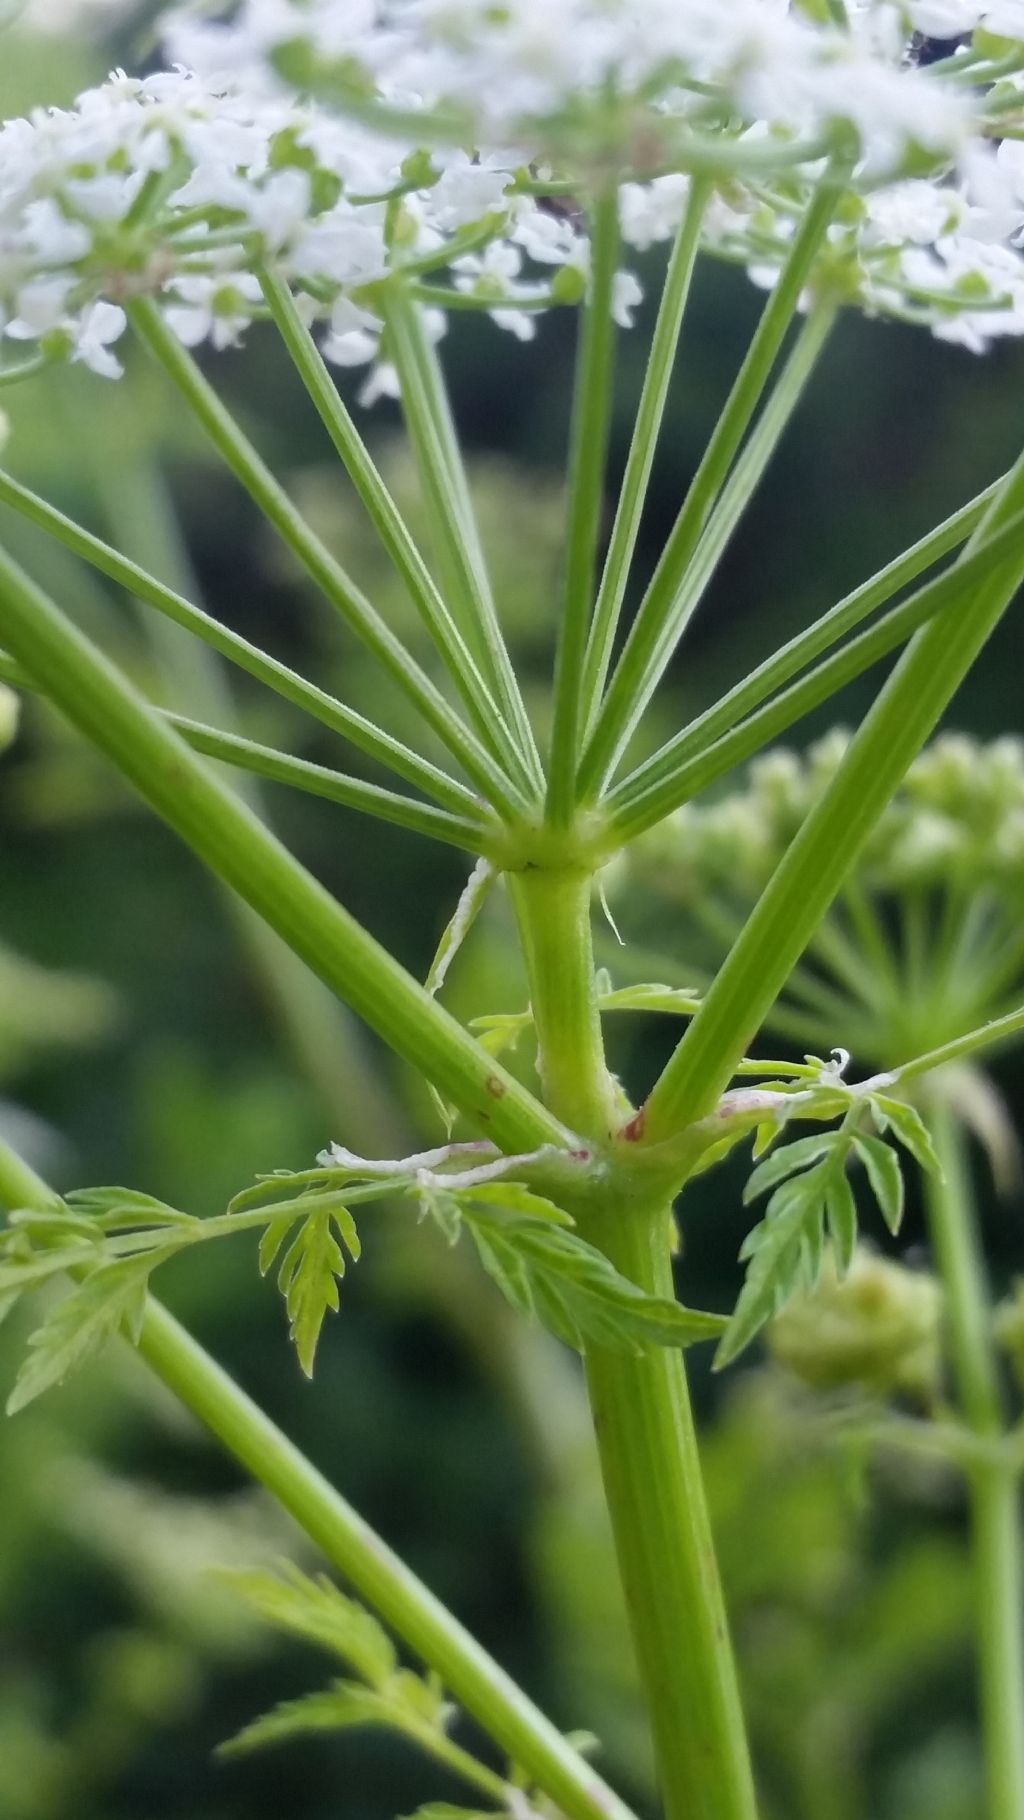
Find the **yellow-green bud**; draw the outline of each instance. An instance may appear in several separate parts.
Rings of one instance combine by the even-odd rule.
[[[890,1262],[866,1250],[858,1250],[846,1276],[841,1278],[829,1260],[814,1291],[795,1296],[767,1329],[768,1346],[777,1361],[812,1386],[824,1389],[851,1385],[882,1395],[900,1392],[927,1399],[938,1386],[941,1367],[940,1341],[941,1293],[935,1279]]]

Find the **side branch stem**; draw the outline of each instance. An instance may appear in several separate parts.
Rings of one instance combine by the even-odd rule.
[[[524,807],[523,800],[475,736],[305,522],[294,505],[151,301],[143,298],[130,304],[129,315],[136,332],[182,394],[220,455],[331,604],[392,677],[488,801],[506,814],[516,815]]]
[[[1007,607],[1024,574],[1024,553],[1018,550],[979,582],[956,616],[941,614],[917,633],[856,734],[833,781],[807,817],[748,920],[685,1035],[652,1092],[647,1108],[647,1141],[657,1142],[710,1112],[843,883],[872,828]],[[1018,461],[968,547],[969,554],[1024,507],[1024,455]]]
[[[185,840],[216,876],[238,893],[391,1048],[427,1076],[482,1132],[510,1153],[524,1152],[549,1142],[563,1147],[568,1136],[555,1118],[478,1044],[319,884],[232,792],[228,791],[106,658],[10,560],[0,552],[0,639],[67,719],[116,765],[157,813]]]
[[[540,762],[519,684],[501,631],[458,442],[437,357],[425,331],[421,308],[396,281],[381,292],[393,359],[400,375],[404,414],[422,486],[431,511],[436,555],[449,605],[511,732],[530,785],[538,791],[543,780]]]
[[[638,797],[676,775],[684,765],[709,750],[713,742],[741,722],[771,696],[928,567],[965,540],[981,520],[997,490],[996,482],[865,582],[775,652],[624,779],[605,799],[612,806]]]
[[[587,710],[587,733],[597,712],[607,676],[637,540],[692,279],[708,195],[707,185],[699,180],[692,184],[685,212],[669,260],[624,476],[587,646],[583,682],[583,697]]]
[[[453,1695],[515,1762],[522,1765],[569,1820],[635,1820],[628,1808],[469,1633],[270,1420],[157,1301],[149,1299],[138,1351],[158,1377],[293,1518],[329,1561],[421,1660],[436,1672]],[[56,1197],[34,1173],[0,1141],[0,1206],[52,1208]]]
[[[219,654],[313,718],[456,813],[472,811],[478,804],[469,790],[371,722],[216,619],[98,537],[0,470],[0,503],[8,505],[134,597],[195,636]]]
[[[596,571],[611,412],[615,354],[615,325],[612,311],[615,275],[619,248],[618,191],[613,187],[593,204],[590,292],[580,325],[573,398],[569,476],[569,510],[563,606],[555,663],[553,725],[547,787],[546,817],[555,827],[568,825],[576,802],[576,772],[584,710],[584,666]]]
[[[507,767],[527,792],[532,782],[518,747],[508,729],[471,652],[433,580],[394,501],[372,459],[284,280],[266,271],[260,275],[264,296],[284,343],[311,400],[363,504],[410,595],[480,735],[500,765]]]
[[[661,636],[709,515],[750,424],[788,330],[819,247],[838,205],[840,190],[831,174],[824,180],[798,232],[785,267],[764,310],[751,344],[678,516],[653,579],[642,602],[597,719],[581,772],[580,787],[584,799],[597,792],[618,747],[634,703],[634,679],[643,674]]]

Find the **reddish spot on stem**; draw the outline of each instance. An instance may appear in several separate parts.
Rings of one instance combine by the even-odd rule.
[[[643,1137],[646,1121],[646,1107],[641,1107],[637,1113],[631,1118],[623,1128],[622,1133],[623,1139],[628,1142],[638,1142]]]
[[[499,1099],[505,1095],[506,1091],[506,1087],[499,1077],[492,1075],[488,1075],[485,1082],[486,1090],[495,1098]]]

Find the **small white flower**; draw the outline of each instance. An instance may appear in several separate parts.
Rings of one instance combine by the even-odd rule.
[[[121,376],[123,369],[121,363],[110,351],[111,344],[117,341],[126,327],[125,311],[117,305],[101,300],[89,306],[70,331],[74,345],[71,361],[80,362],[101,377],[116,378]]]
[[[614,276],[612,296],[612,317],[621,328],[629,328],[633,326],[633,312],[643,300],[643,290],[637,279],[632,273],[621,271]]]
[[[689,180],[684,174],[670,174],[646,184],[624,183],[619,190],[619,212],[621,233],[624,241],[639,251],[646,251],[653,245],[669,238],[675,233],[682,219],[690,186]]]
[[[6,332],[12,339],[33,340],[63,325],[65,317],[65,303],[72,284],[70,277],[53,276],[33,280],[21,287],[16,294],[16,316],[7,324]]]
[[[253,276],[244,274],[232,277],[228,282],[216,277],[184,274],[175,279],[171,295],[179,301],[166,304],[164,312],[166,319],[183,345],[192,348],[208,339],[217,351],[237,346],[243,333],[251,325],[252,311],[244,306],[259,304],[262,295],[259,283]]]
[[[501,207],[507,189],[512,180],[511,173],[487,159],[474,159],[464,152],[455,152],[445,163],[440,179],[431,194],[432,211],[441,227],[447,230],[454,230],[478,220],[490,211]]]

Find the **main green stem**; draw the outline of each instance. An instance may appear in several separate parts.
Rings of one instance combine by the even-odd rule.
[[[976,1626],[987,1793],[986,1820],[1021,1820],[1024,1815],[1024,1573],[1022,1569],[1020,1496],[1017,1469],[993,1447],[991,1458],[979,1457],[968,1470]],[[930,1113],[931,1132],[943,1167],[943,1178],[927,1177],[928,1218],[933,1248],[944,1288],[957,1391],[964,1417],[977,1436],[996,1442],[1005,1430],[1005,1414],[992,1338],[990,1301],[977,1239],[974,1203],[963,1135],[953,1111],[941,1105]]]
[[[682,1355],[654,1348],[634,1358],[591,1347],[584,1362],[603,1479],[638,1664],[649,1713],[666,1820],[753,1820],[756,1812],[747,1741],[707,1509]],[[603,1054],[590,932],[591,877],[586,872],[529,870],[509,879],[527,963],[545,1096],[549,1107],[609,1155],[607,1184],[572,1206],[581,1233],[605,1252],[620,1271],[651,1293],[673,1296],[666,1184],[648,1181],[622,1158],[629,1145],[608,1140],[616,1118],[614,1091]]]

